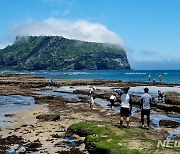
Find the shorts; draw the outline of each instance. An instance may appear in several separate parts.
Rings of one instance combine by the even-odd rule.
[[[141,111],[141,115],[150,115],[150,109],[145,109]]]
[[[121,107],[120,112],[120,114],[123,118],[123,116],[128,117],[130,116],[130,109],[129,108],[125,108]]]

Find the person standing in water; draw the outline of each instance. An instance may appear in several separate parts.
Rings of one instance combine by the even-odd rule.
[[[95,92],[96,88],[94,85],[90,90],[89,94],[90,96],[90,109],[95,109],[94,104],[95,94],[94,90]]]
[[[132,105],[131,102],[131,98],[128,93],[128,90],[131,88],[127,87],[124,87],[123,91],[125,92],[121,95],[121,102],[120,117],[120,126],[124,125],[123,124],[124,117],[126,118],[127,126],[128,129],[129,127],[129,118],[131,114]]]
[[[148,81],[151,81],[151,75],[148,75]]]
[[[151,95],[148,94],[149,90],[148,88],[144,88],[144,93],[141,97],[140,103],[141,113],[141,121],[143,129],[145,127],[144,122],[144,117],[146,114],[147,118],[147,126],[149,130],[150,122],[150,107],[152,100],[152,99]]]
[[[159,80],[160,84],[162,81],[162,77],[163,76],[159,75]]]

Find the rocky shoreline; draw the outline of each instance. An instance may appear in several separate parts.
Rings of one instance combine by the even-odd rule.
[[[48,96],[42,95],[35,93],[37,92],[49,90],[51,91],[56,88],[60,88],[65,86],[69,86],[69,89],[76,89],[72,92],[75,94],[82,94],[87,95],[89,87],[94,85],[98,88],[97,97],[107,100],[112,92],[112,87],[121,87],[128,86],[132,87],[139,86],[150,86],[173,87],[180,87],[180,84],[147,83],[135,82],[110,81],[98,80],[77,80],[55,79],[53,83],[49,83],[48,79],[46,79],[39,77],[23,75],[0,75],[0,95],[16,95],[31,96],[35,99],[35,103],[40,105],[40,107],[31,109],[18,113],[12,115],[8,115],[8,120],[12,122],[12,126],[0,127],[0,154],[11,149],[17,152],[19,151],[23,153],[28,151],[34,153],[92,153],[85,141],[88,137],[79,136],[79,134],[72,134],[70,137],[67,130],[71,125],[86,121],[95,123],[98,125],[102,125],[107,124],[116,127],[115,131],[122,131],[126,134],[126,128],[119,128],[119,114],[117,113],[105,110],[102,106],[96,104],[96,110],[90,110],[89,108],[88,97],[84,97],[80,96],[78,100],[74,98],[67,98],[60,96],[55,97],[54,95]],[[138,118],[140,113],[138,113],[131,117],[130,130],[135,130],[139,135],[140,131],[143,135],[138,138],[128,138],[133,144],[133,149],[137,149],[137,152],[141,153],[143,149],[151,149],[150,151],[154,153],[179,153],[179,148],[155,148],[145,142],[142,138],[146,139],[150,139],[154,142],[166,139],[169,131],[174,127],[179,125],[176,123],[172,123],[172,128],[167,121],[161,122],[162,128],[158,130],[152,129],[148,130],[140,128],[140,122]],[[154,103],[154,108],[159,113],[178,115],[180,111],[179,106],[180,102],[179,93],[173,92],[168,92],[166,102],[161,104]],[[133,105],[138,107],[139,96],[133,96]],[[127,146],[126,148],[131,149],[132,147]],[[11,147],[17,145],[14,149]],[[142,145],[141,142],[146,143]],[[55,116],[53,115],[58,115],[59,117]]]

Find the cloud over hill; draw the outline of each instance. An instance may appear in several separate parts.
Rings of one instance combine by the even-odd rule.
[[[78,20],[74,21],[61,19],[53,18],[48,18],[48,19],[41,21],[37,21],[29,20],[24,23],[20,25],[19,24],[13,27],[12,34],[18,36],[23,36],[27,35],[34,36],[38,36],[42,35],[47,36],[47,35],[52,36],[62,36],[66,38],[73,39],[75,39],[89,42],[108,43],[118,44],[123,47],[124,45],[123,41],[119,35],[112,31],[107,28],[106,26],[99,23],[94,23],[84,20]]]

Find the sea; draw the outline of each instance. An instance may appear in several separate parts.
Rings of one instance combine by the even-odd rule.
[[[161,74],[162,78],[162,82],[165,83],[173,83],[180,84],[180,70],[71,70],[67,71],[49,70],[41,70],[39,71],[0,71],[0,74],[25,74],[38,76],[43,77],[50,79],[94,79],[113,80],[129,81],[138,82],[147,82],[148,80],[148,75],[152,76],[151,77],[151,81],[159,82],[159,77]]]

